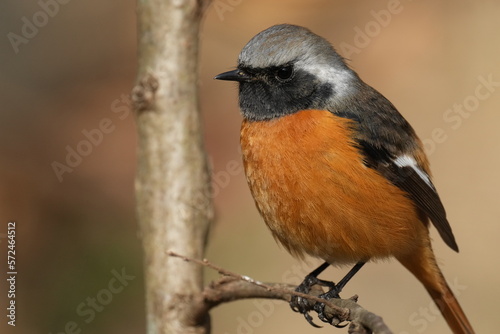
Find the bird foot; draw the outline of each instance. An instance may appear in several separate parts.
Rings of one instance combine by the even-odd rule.
[[[299,296],[293,295],[289,304],[292,310],[299,313],[303,314],[308,323],[314,327],[318,328],[322,327],[315,324],[309,312],[312,309],[316,310],[317,303],[311,308],[310,302],[305,298]],[[301,293],[308,294],[311,290],[314,285],[318,285],[328,287],[331,289],[328,292],[319,296],[320,298],[335,289],[335,284],[332,282],[319,279],[312,275],[307,275],[302,283],[297,287],[295,291]],[[323,305],[323,309],[324,311],[324,303],[319,303]],[[325,319],[327,318],[322,312]],[[325,320],[319,318],[323,321]]]
[[[316,302],[313,308],[317,313],[320,320],[333,326],[337,328],[344,328],[348,324],[342,325],[338,324],[340,323],[338,318],[329,316],[325,312],[325,303],[320,302]],[[336,298],[340,298],[339,294],[342,288],[334,284],[329,291],[319,296],[318,297],[327,301]]]

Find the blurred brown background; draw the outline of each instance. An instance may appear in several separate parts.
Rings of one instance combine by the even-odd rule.
[[[0,181],[0,230],[1,266],[0,301],[2,333],[62,333],[77,329],[84,333],[145,333],[141,251],[134,214],[134,183],[136,139],[134,119],[125,106],[136,72],[136,42],[135,1],[73,1],[45,8],[39,2],[0,2]],[[311,1],[215,0],[203,22],[200,61],[201,105],[204,119],[206,143],[213,169],[217,220],[212,230],[207,257],[226,268],[261,280],[295,282],[318,262],[300,263],[275,244],[255,209],[242,173],[238,148],[240,117],[237,109],[237,86],[212,80],[214,75],[234,67],[240,49],[258,32],[276,23],[293,23],[306,26],[332,42],[364,80],[388,96],[426,141],[436,181],[462,252],[455,254],[433,232],[434,246],[444,272],[478,333],[494,333],[500,292],[498,263],[500,223],[499,185],[500,55],[500,3],[496,1]],[[360,294],[360,304],[383,316],[396,333],[445,333],[450,332],[420,284],[395,261],[367,265],[345,290],[344,295]],[[213,333],[292,333],[347,332],[329,328],[315,330],[284,304],[265,301],[244,301],[225,305],[213,311]],[[17,327],[6,326],[6,225],[9,220],[17,221]],[[86,153],[57,177],[54,162],[64,164],[69,150],[79,149]],[[346,270],[328,269],[324,277],[336,281]],[[107,133],[95,134],[105,118]],[[86,134],[97,143],[86,148]],[[207,271],[207,280],[217,276]],[[463,114],[453,112],[462,105]],[[39,24],[31,30],[28,22]]]

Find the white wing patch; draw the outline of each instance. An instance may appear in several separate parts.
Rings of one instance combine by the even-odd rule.
[[[419,167],[416,161],[413,157],[406,155],[400,155],[402,156],[398,156],[395,160],[393,160],[395,164],[399,167],[411,167],[417,174],[429,187],[435,191],[436,191],[428,175],[421,169]]]

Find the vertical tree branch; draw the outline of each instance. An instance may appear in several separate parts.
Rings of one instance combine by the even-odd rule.
[[[136,85],[132,93],[136,113],[139,138],[137,175],[136,182],[137,211],[145,258],[147,333],[208,333],[209,318],[192,319],[190,312],[194,298],[202,291],[202,268],[194,264],[177,260],[168,256],[166,250],[171,249],[195,258],[202,258],[208,229],[213,213],[210,192],[210,183],[205,154],[203,147],[198,104],[197,78],[198,33],[202,14],[209,1],[195,0],[138,0],[138,30],[139,67]]]

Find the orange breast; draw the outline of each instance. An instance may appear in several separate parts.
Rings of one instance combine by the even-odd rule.
[[[352,140],[352,121],[334,115],[327,111],[307,110],[269,121],[243,122],[241,132],[241,144],[247,180],[258,209],[273,234],[292,254],[300,256],[306,253],[323,259],[331,263],[347,263],[408,253],[414,250],[420,241],[427,238],[426,226],[419,221],[417,209],[404,192],[389,182],[376,171],[364,165],[360,154]]]

